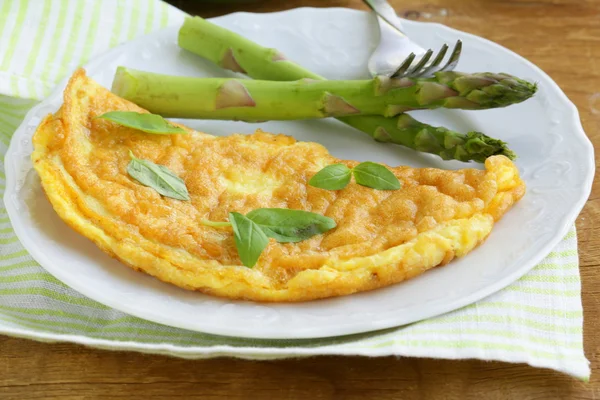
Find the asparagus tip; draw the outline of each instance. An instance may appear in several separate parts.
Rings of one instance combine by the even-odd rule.
[[[517,158],[516,154],[508,147],[507,143],[501,140],[490,137],[480,132],[470,132],[466,134],[467,139],[463,146],[471,156],[472,161],[484,162],[488,157],[496,155],[502,155],[512,160]]]

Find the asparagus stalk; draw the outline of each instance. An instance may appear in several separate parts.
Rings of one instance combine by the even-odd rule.
[[[208,60],[226,69],[248,75],[254,79],[280,81],[293,81],[305,78],[320,80],[324,78],[286,59],[278,50],[264,47],[240,35],[207,21],[200,17],[186,17],[184,23],[179,32],[178,39],[179,46]]]
[[[378,141],[395,143],[419,151],[439,155],[443,160],[474,161],[482,163],[491,155],[503,155],[511,159],[516,159],[516,154],[509,149],[505,142],[490,137],[480,132],[471,132],[463,134],[449,130],[443,127],[436,127],[419,122],[406,113],[393,118],[386,118],[370,116],[355,116],[338,118],[339,120],[368,134]]]
[[[209,119],[267,120],[289,120],[360,115],[378,115],[392,117],[408,110],[440,108],[455,108],[480,109],[500,107],[524,100],[534,93],[533,85],[500,75],[486,74],[461,74],[454,72],[438,72],[434,78],[408,78],[394,79],[378,77],[370,80],[329,81],[325,80],[303,79],[295,81],[275,81],[221,78],[200,78],[165,75],[119,67],[113,85],[113,92],[161,115],[175,117]]]

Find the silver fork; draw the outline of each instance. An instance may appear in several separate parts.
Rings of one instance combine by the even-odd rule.
[[[371,56],[368,63],[369,72],[374,77],[380,75],[391,77],[431,77],[435,72],[453,70],[458,63],[462,49],[462,42],[458,39],[447,62],[442,64],[449,47],[445,43],[430,63],[434,52],[430,49],[426,50],[412,41],[403,33],[400,20],[391,6],[384,0],[362,0],[376,13],[380,31],[380,43]]]

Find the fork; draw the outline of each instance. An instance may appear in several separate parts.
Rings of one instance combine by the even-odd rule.
[[[462,42],[458,39],[447,62],[442,64],[449,47],[445,43],[430,63],[434,53],[432,49],[427,50],[421,47],[408,38],[402,31],[401,22],[394,10],[385,0],[362,0],[376,13],[380,31],[380,43],[371,56],[368,63],[369,72],[373,77],[381,75],[392,77],[431,77],[436,72],[453,70],[458,63],[462,49]]]

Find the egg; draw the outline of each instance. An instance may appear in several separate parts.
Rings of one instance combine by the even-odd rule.
[[[485,170],[469,169],[450,171],[430,168],[388,167],[403,185],[400,190],[376,190],[352,182],[342,190],[331,191],[309,186],[310,178],[327,165],[338,163],[353,167],[359,162],[334,158],[321,144],[297,141],[289,136],[258,131],[253,134],[216,137],[180,125],[188,134],[155,135],[128,128],[97,117],[109,111],[147,111],[115,95],[92,80],[80,69],[73,75],[64,92],[64,103],[56,113],[45,118],[34,133],[32,159],[45,192],[55,211],[67,224],[125,265],[182,288],[228,298],[270,302],[292,302],[346,295],[396,284],[463,256],[485,240],[497,220],[525,194],[525,187],[514,164],[505,156],[492,156],[485,163]],[[278,243],[272,238],[253,269],[242,266],[231,228],[206,226],[202,220],[227,221],[229,212],[247,213],[257,208],[285,208],[303,210],[324,215],[336,221],[336,228],[298,243]],[[191,200],[184,201],[162,196],[152,188],[142,185],[127,173],[131,153],[138,157],[166,167],[185,182]]]

